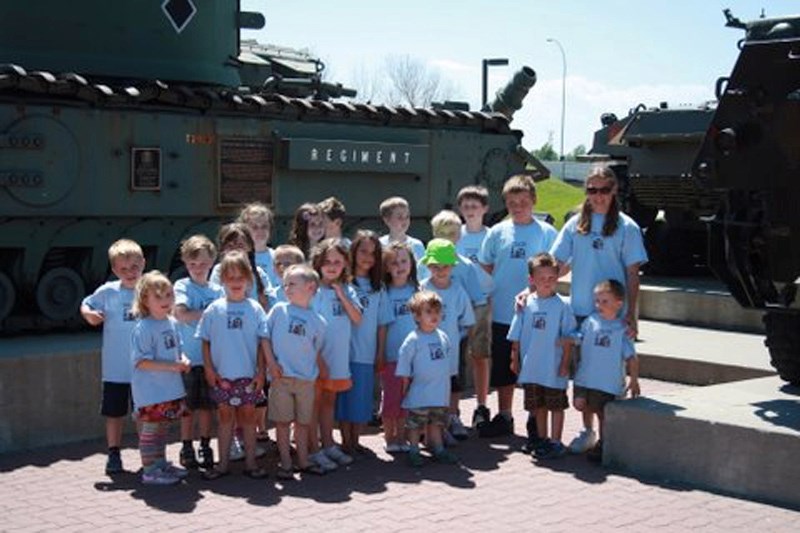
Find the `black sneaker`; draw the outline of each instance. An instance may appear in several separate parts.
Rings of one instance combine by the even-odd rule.
[[[602,463],[603,455],[603,447],[602,440],[598,440],[594,447],[590,449],[587,453],[587,459],[592,462],[597,463]]]
[[[513,434],[513,418],[508,419],[501,414],[497,414],[488,422],[483,423],[478,428],[478,433],[481,438],[490,438],[511,435]]]
[[[529,454],[533,454],[541,447],[548,442],[547,439],[541,439],[534,435],[528,437],[523,445],[522,444],[521,450],[525,453]]]
[[[194,448],[190,446],[184,446],[181,450],[179,458],[180,465],[187,469],[196,469],[200,466],[198,462],[196,457]]]
[[[471,425],[473,429],[477,429],[481,424],[489,422],[491,418],[490,411],[488,407],[484,405],[480,405],[473,411],[472,421]]]
[[[210,470],[214,468],[214,456],[213,451],[210,447],[206,446],[199,448],[200,461],[199,466],[206,470]]]
[[[124,471],[120,451],[111,451],[108,455],[106,464],[105,469],[106,474],[116,474],[120,473]]]

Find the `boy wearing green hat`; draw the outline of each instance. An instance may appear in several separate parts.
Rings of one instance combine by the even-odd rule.
[[[453,281],[451,276],[453,267],[458,262],[455,244],[448,239],[434,238],[428,242],[425,253],[421,261],[430,271],[430,276],[420,284],[420,290],[429,290],[438,294],[442,301],[442,319],[439,327],[448,337],[452,346],[450,363],[451,381],[450,411],[452,415],[458,415],[458,406],[464,387],[459,375],[460,352],[459,348],[460,340],[468,335],[471,328],[475,323],[475,317],[470,299],[462,285]]]

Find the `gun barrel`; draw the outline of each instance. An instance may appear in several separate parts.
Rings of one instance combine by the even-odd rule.
[[[484,111],[490,111],[502,113],[510,120],[512,120],[514,113],[522,107],[522,103],[529,91],[536,83],[536,73],[531,67],[523,66],[503,88],[497,91],[495,98],[492,102]]]

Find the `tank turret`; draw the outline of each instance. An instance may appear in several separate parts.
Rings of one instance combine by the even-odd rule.
[[[522,107],[522,102],[536,82],[536,73],[531,67],[523,66],[504,87],[497,91],[495,99],[482,110],[487,111],[491,111],[501,113],[505,116],[512,121],[514,113]]]

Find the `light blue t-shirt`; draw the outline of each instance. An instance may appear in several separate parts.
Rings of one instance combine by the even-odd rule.
[[[475,316],[467,295],[463,288],[452,280],[448,289],[440,289],[436,287],[428,280],[421,284],[421,289],[429,290],[437,293],[441,298],[443,305],[441,321],[439,327],[448,337],[452,345],[451,372],[452,376],[458,374],[460,352],[459,340],[467,334],[469,328],[475,324]]]
[[[418,262],[425,254],[425,244],[420,240],[406,234],[406,239],[404,243],[410,247],[414,256],[415,262]],[[388,247],[390,243],[388,234],[379,237],[379,241],[384,248]]]
[[[639,225],[626,215],[620,212],[618,227],[612,236],[605,237],[601,234],[606,215],[593,214],[590,234],[582,235],[577,232],[577,226],[580,216],[576,215],[567,222],[559,233],[550,251],[556,259],[571,265],[571,304],[577,316],[587,316],[594,311],[594,288],[601,280],[614,279],[626,285],[627,277],[626,270],[628,266],[638,263],[646,263],[648,259]]]
[[[400,353],[395,374],[399,377],[411,377],[411,383],[401,404],[403,408],[408,409],[449,406],[451,381],[450,360],[454,357],[451,353],[452,345],[446,334],[439,329],[431,333],[426,333],[417,329],[408,334],[400,349]]]
[[[478,306],[487,304],[488,294],[482,290],[480,275],[481,271],[488,279],[488,275],[479,264],[475,263],[467,257],[463,255],[457,255],[458,262],[452,268],[451,278],[462,286],[466,292],[473,306]]]
[[[206,285],[200,285],[194,282],[191,277],[179,279],[174,285],[175,305],[183,305],[190,311],[204,311],[213,301],[225,295],[223,288],[209,281]],[[203,365],[202,346],[201,340],[194,335],[200,320],[186,323],[179,323],[178,327],[183,341],[183,350],[193,366]]]
[[[257,273],[261,279],[264,286],[264,293],[268,295],[269,291],[272,286],[269,276],[265,270],[259,266],[256,266]],[[209,278],[210,282],[218,285],[224,288],[220,276],[220,264],[218,263],[213,268]],[[258,302],[258,292],[257,283],[254,282],[247,297]]]
[[[317,363],[317,355],[322,348],[326,327],[324,320],[315,312],[310,309],[305,309],[285,302],[281,302],[272,307],[267,317],[267,336],[270,340],[274,356],[281,368],[284,376],[305,380],[315,380],[320,372]]]
[[[267,290],[267,294],[268,308],[270,309],[277,304],[281,302],[288,302],[282,283],[281,285],[275,286]]]
[[[377,349],[378,327],[387,325],[390,320],[388,311],[389,303],[385,289],[381,287],[378,291],[374,291],[368,278],[356,277],[354,281],[354,286],[362,311],[362,318],[361,323],[353,328],[350,346],[350,362],[365,364],[375,364]]]
[[[134,297],[134,290],[122,287],[120,280],[105,283],[96,289],[94,293],[84,298],[82,304],[96,311],[102,312],[104,316],[102,333],[101,372],[103,382],[126,383],[131,383],[132,369],[130,359],[130,338],[136,320],[131,311]]]
[[[574,315],[568,303],[560,295],[556,294],[548,298],[540,298],[535,295],[529,296],[525,307],[515,314],[506,339],[520,342],[520,371],[517,383],[533,383],[555,389],[567,389],[568,377],[559,376],[559,369],[564,349],[557,343],[559,338],[575,335],[577,326]]]
[[[528,287],[528,275],[527,260],[538,253],[549,251],[557,235],[556,231],[551,225],[534,218],[530,224],[522,225],[514,224],[510,218],[503,221],[490,228],[479,254],[480,263],[493,266],[492,277],[495,285],[493,293],[492,317],[493,323],[510,324],[514,314],[514,298],[519,292]]]
[[[581,341],[581,357],[574,380],[575,385],[603,391],[618,396],[624,393],[625,361],[635,356],[635,348],[627,333],[627,325],[622,319],[605,320],[596,313],[586,318],[580,327]]]
[[[130,340],[130,362],[132,370],[131,390],[135,409],[163,402],[179,399],[185,396],[184,384],[180,372],[159,370],[146,370],[135,367],[140,361],[147,360],[163,362],[180,362],[182,350],[181,338],[178,328],[178,322],[172,317],[160,320],[147,317],[136,321]]]
[[[204,312],[197,329],[196,336],[210,342],[211,358],[215,369],[222,378],[230,380],[255,377],[257,371],[257,352],[259,339],[267,337],[266,324],[266,314],[260,304],[249,297],[240,302],[232,302],[224,297],[218,299],[208,306]]]
[[[264,252],[255,252],[255,261],[257,266],[260,267],[267,276],[269,280],[269,285],[272,287],[276,287],[282,284],[280,279],[274,268],[274,250],[268,246]]]
[[[402,287],[395,287],[391,286],[387,287],[388,308],[386,349],[386,362],[396,362],[398,359],[400,347],[407,336],[411,332],[417,327],[412,313],[408,305],[410,299],[416,291],[416,290],[410,283]]]
[[[327,326],[323,344],[322,355],[328,367],[330,379],[350,379],[349,359],[350,341],[352,333],[353,325],[335,291],[330,287],[321,284],[311,303],[312,309],[324,318]],[[349,283],[342,286],[345,295],[360,312],[361,306],[354,288]]]
[[[488,233],[488,228],[484,225],[479,232],[468,232],[466,225],[462,225],[461,228],[460,238],[456,245],[456,249],[458,253],[467,257],[475,263],[478,263],[479,254],[482,244]]]

